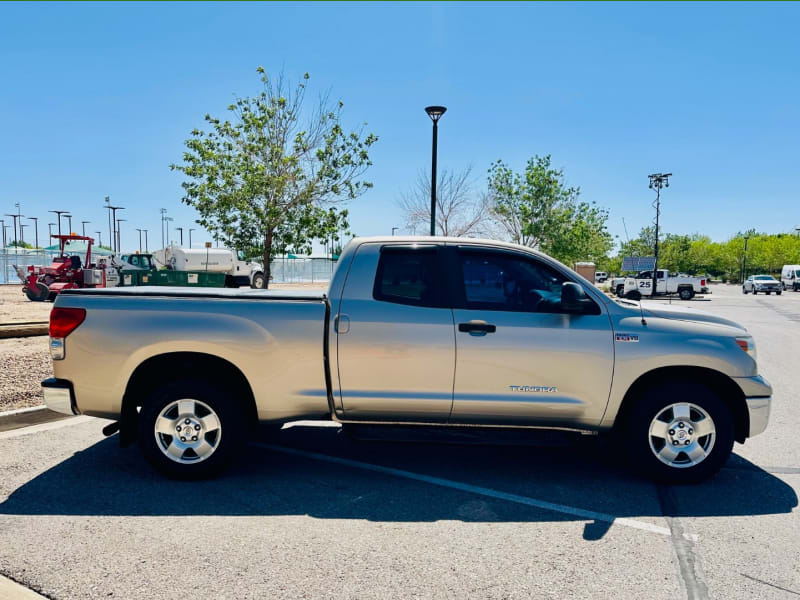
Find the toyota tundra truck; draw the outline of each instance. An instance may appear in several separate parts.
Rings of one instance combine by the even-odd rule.
[[[50,345],[55,377],[42,382],[46,405],[53,410],[115,420],[104,430],[109,435],[118,431],[122,446],[137,442],[146,459],[169,476],[190,478],[210,476],[237,457],[258,422],[276,425],[299,419],[333,420],[347,426],[356,424],[445,427],[550,428],[616,436],[614,457],[626,460],[647,477],[677,483],[696,482],[715,474],[730,456],[733,444],[764,431],[770,413],[771,387],[758,373],[754,340],[742,326],[721,317],[694,310],[611,299],[565,265],[527,247],[493,241],[430,237],[356,238],[344,249],[327,292],[162,288],[116,288],[64,291],[58,296],[50,317]]]

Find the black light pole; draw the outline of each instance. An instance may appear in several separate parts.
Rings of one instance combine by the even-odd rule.
[[[112,252],[118,253],[120,249],[119,246],[119,239],[118,224],[120,220],[116,218],[116,214],[117,210],[124,210],[126,207],[117,206],[113,206],[109,205],[107,208],[111,209],[112,219],[112,226],[116,228],[112,233]]]
[[[10,226],[3,224],[3,243],[4,247],[7,247],[7,236],[6,229]]]
[[[61,233],[61,216],[64,214],[68,214],[69,211],[53,210],[51,210],[47,212],[49,212],[57,214],[58,220],[58,234],[60,237]]]
[[[183,228],[181,227],[176,227],[176,230],[180,231],[180,244],[182,248],[183,246]]]
[[[192,231],[196,230],[194,228],[190,228],[188,231],[189,239],[189,248],[193,247],[192,246]]]
[[[743,263],[741,279],[743,284],[746,275],[746,267],[747,249],[749,237],[748,235],[744,235],[744,250]]]
[[[24,244],[24,227],[29,226],[20,222],[19,228],[20,230],[20,244]]]
[[[49,223],[48,224],[48,243],[50,240],[51,237],[52,239],[52,227],[56,225],[57,224]]]
[[[111,212],[110,196],[106,196],[104,199],[105,203],[105,207],[108,211],[109,231],[109,236],[110,244],[113,246],[113,242],[110,241],[113,240],[113,229]],[[113,247],[112,249],[113,252]]]
[[[35,231],[35,248],[39,248],[38,239],[38,217],[29,217],[29,219],[34,221]]]
[[[437,163],[438,121],[447,110],[445,106],[427,106],[425,111],[433,122],[432,149],[431,189],[431,213],[430,236],[436,236],[436,223],[435,219],[436,199]]]
[[[68,220],[68,230],[70,235],[72,235],[72,231],[71,222],[72,215],[70,214],[66,214],[64,215]]]
[[[94,232],[98,235],[98,246],[101,247],[102,247],[102,235],[100,231],[99,231]]]
[[[7,216],[12,217],[13,221],[13,225],[14,231],[13,236],[14,242],[15,248],[18,240],[17,235],[17,221],[20,217],[19,215],[15,214],[5,214],[5,216]]]
[[[136,228],[137,233],[138,231],[139,237],[139,251],[141,254],[142,250],[142,229],[138,228]]]
[[[82,234],[85,238],[86,237],[85,226],[85,224],[90,223],[90,221],[81,221],[82,227]]]
[[[655,297],[657,290],[657,277],[658,255],[659,228],[660,206],[660,192],[663,187],[669,187],[669,177],[673,174],[669,173],[657,173],[648,175],[649,179],[649,185],[650,189],[655,189],[657,194],[655,205],[656,212],[655,229],[654,256],[654,262],[652,282],[652,297]]]
[[[395,231],[399,229],[399,227],[392,227],[392,236],[396,235],[395,234]]]
[[[143,231],[145,235],[145,252],[149,252],[148,240],[147,235],[148,231],[147,229],[143,229]]]
[[[126,219],[116,219],[117,228],[116,233],[117,237],[116,244],[116,249],[118,253],[121,249],[121,236],[120,223],[126,221]]]
[[[5,224],[4,220],[0,219],[0,228],[2,235],[2,247],[4,248],[6,247]]]

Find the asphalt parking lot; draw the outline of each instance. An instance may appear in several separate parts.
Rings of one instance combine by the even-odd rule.
[[[637,479],[619,464],[626,448],[585,439],[569,444],[556,437],[539,446],[436,443],[429,440],[406,441],[353,439],[336,428],[296,424],[250,445],[245,461],[219,479],[195,483],[164,480],[148,468],[135,448],[120,450],[116,437],[106,438],[100,432],[106,421],[81,417],[0,434],[0,573],[52,598],[531,598],[797,598],[800,594],[800,452],[797,437],[800,409],[798,359],[800,355],[800,293],[744,297],[738,287],[715,286],[713,295],[684,304],[728,317],[745,325],[756,338],[761,373],[774,385],[773,414],[767,432],[735,448],[730,462],[714,480],[697,486],[665,487]]]

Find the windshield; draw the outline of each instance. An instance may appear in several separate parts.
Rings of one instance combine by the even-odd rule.
[[[756,280],[763,281],[774,281],[774,279],[770,276],[757,276],[753,278]]]

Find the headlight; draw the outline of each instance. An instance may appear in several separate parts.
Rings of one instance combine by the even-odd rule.
[[[745,352],[747,353],[755,360],[757,359],[757,355],[755,343],[752,337],[737,337],[736,340],[737,345]]]

